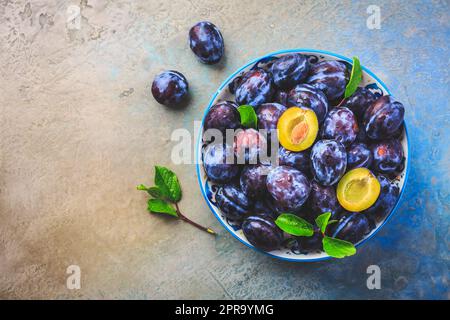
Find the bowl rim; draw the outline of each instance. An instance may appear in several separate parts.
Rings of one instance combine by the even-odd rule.
[[[201,192],[209,208],[221,225],[235,238],[246,246],[256,251],[280,260],[292,262],[318,262],[333,259],[329,256],[314,258],[302,258],[302,259],[283,257],[267,252],[255,247],[237,236],[232,228],[223,222],[223,220],[217,214],[211,204],[207,196],[202,182],[200,170],[201,164],[199,160],[199,151],[203,128],[204,120],[207,113],[217,97],[228,83],[236,76],[244,70],[262,59],[277,55],[300,52],[305,53],[311,53],[328,55],[352,63],[352,59],[336,53],[324,50],[304,48],[295,48],[275,51],[251,60],[239,68],[224,80],[212,97],[208,105],[203,114],[201,124],[198,133],[195,152],[195,158],[197,178]],[[406,188],[409,174],[409,169],[410,142],[408,133],[406,120],[404,120],[404,126],[408,156],[404,181],[400,194],[395,205],[389,214],[384,220],[369,236],[354,246],[359,247],[375,236],[391,218],[398,208]],[[392,94],[384,82],[380,79],[369,69],[362,65],[362,69],[380,84],[387,93],[392,96]]]

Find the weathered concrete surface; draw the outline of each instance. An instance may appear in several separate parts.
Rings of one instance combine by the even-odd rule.
[[[449,176],[450,159],[448,138],[450,133],[449,80],[450,7],[448,1],[243,1],[238,0],[190,1],[92,1],[4,1],[0,2],[0,151],[0,298],[7,298],[273,298],[286,299],[307,298],[449,298]],[[212,94],[227,75],[249,60],[272,51],[295,46],[324,49],[350,56],[356,55],[388,84],[397,98],[405,103],[412,147],[410,180],[400,209],[388,225],[355,256],[344,260],[310,264],[294,264],[277,261],[247,249],[224,231],[209,211],[199,191],[193,166],[174,166],[170,160],[172,130],[181,127],[192,128],[193,120],[199,120]],[[146,194],[135,191],[135,185],[152,180],[154,163],[169,166],[177,172],[184,187],[183,210],[196,220],[221,231],[217,240],[183,223],[146,214]],[[187,31],[192,24],[207,19],[221,27],[226,43],[226,59],[221,65],[211,67],[198,63],[188,48]],[[190,82],[192,98],[188,108],[176,111],[160,106],[152,99],[149,88],[153,76],[166,67],[184,72]],[[366,289],[366,267],[371,264],[380,265],[382,273],[382,290]],[[66,287],[66,266],[78,264],[82,272],[82,289],[70,291]],[[366,29],[368,4],[380,5],[382,18],[381,30]],[[66,23],[69,4],[80,5],[82,17],[80,30],[68,30]]]

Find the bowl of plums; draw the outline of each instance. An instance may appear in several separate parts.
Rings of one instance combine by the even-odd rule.
[[[205,112],[197,144],[197,172],[201,191],[211,210],[226,230],[245,245],[276,258],[292,261],[317,261],[332,258],[342,258],[354,255],[360,245],[372,237],[389,219],[395,210],[404,189],[408,173],[408,135],[404,119],[405,111],[404,105],[393,97],[385,84],[373,73],[362,65],[357,57],[350,58],[326,51],[306,49],[295,49],[276,52],[259,58],[243,66],[224,81],[215,94]]]

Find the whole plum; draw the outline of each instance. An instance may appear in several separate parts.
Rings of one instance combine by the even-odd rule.
[[[169,71],[165,71],[157,75],[154,79],[151,90],[153,96],[158,103],[165,105],[176,105],[181,103],[186,97],[188,93],[188,83],[184,75],[176,71],[170,70]]]
[[[304,173],[304,174],[308,175],[310,171],[310,154],[309,150],[298,152],[291,151],[284,148],[284,147],[280,146],[278,151],[278,155],[279,165],[283,165],[292,167]]]
[[[229,182],[239,176],[240,170],[239,166],[236,163],[235,165],[233,148],[231,146],[222,144],[210,143],[212,144],[207,145],[203,153],[203,161],[205,172],[208,178],[216,182],[223,183]]]
[[[285,106],[287,105],[288,92],[287,92],[283,90],[277,90],[273,98],[274,102],[281,104]]]
[[[358,87],[355,93],[351,96],[345,101],[344,106],[350,109],[354,113],[356,117],[361,118],[364,114],[365,110],[377,99],[376,95],[368,89],[364,87]]]
[[[337,141],[342,143],[344,146],[348,146],[355,141],[356,138],[359,131],[358,123],[356,118],[351,110],[345,107],[338,107],[340,108],[335,108],[330,111],[325,118],[322,129],[322,139],[333,139]]]
[[[233,184],[227,184],[219,187],[215,197],[217,205],[228,219],[235,221],[241,221],[249,215],[252,204],[248,198],[237,185]]]
[[[363,122],[364,128],[368,137],[375,140],[385,139],[393,136],[403,123],[405,110],[403,105],[399,102],[395,101],[391,96],[382,96],[368,107],[364,114]]]
[[[283,112],[287,109],[285,106],[278,103],[266,103],[257,107],[256,112],[258,120],[258,129],[264,129],[269,131],[277,129],[277,123],[279,118]]]
[[[271,216],[275,220],[283,211],[274,204],[274,200],[270,197],[261,197],[263,198],[255,199],[254,204],[252,211],[254,214],[259,215],[263,214]]]
[[[313,86],[308,84],[299,84],[292,89],[288,92],[287,101],[287,106],[291,107],[292,106],[304,107],[312,109],[315,113],[318,119],[319,123],[322,123],[328,111],[328,101],[325,95],[321,90],[317,89]]]
[[[189,32],[189,41],[190,47],[193,52],[198,58],[202,62],[206,64],[213,64],[218,63],[221,59],[223,55],[224,51],[224,41],[221,33],[217,27],[210,22],[204,21],[198,23],[191,28]]]
[[[253,199],[262,197],[267,194],[267,189],[266,184],[267,176],[270,170],[270,166],[260,165],[248,165],[250,166],[245,166],[241,173],[240,180],[240,185],[242,190],[248,197]]]
[[[278,166],[269,172],[266,183],[268,191],[274,200],[275,205],[282,210],[293,213],[299,210],[308,198],[310,191],[310,183],[306,176],[300,171],[291,167],[285,166]]]
[[[296,237],[298,245],[298,249],[297,250],[301,253],[305,254],[315,252],[321,252],[323,248],[322,239],[323,241],[323,236],[320,230],[316,229],[312,237]]]
[[[333,227],[330,228],[330,234],[334,237],[343,240],[348,241],[354,244],[358,243],[361,240],[368,234],[369,234],[373,227],[374,227],[368,218],[364,214],[360,213],[347,213],[347,212],[343,214],[337,223],[332,225]]]
[[[335,102],[341,99],[345,91],[346,86],[349,79],[349,73],[345,64],[341,62],[333,60],[334,61],[324,61],[311,65],[310,74],[306,82],[312,85],[318,89],[323,91],[327,97],[329,102]]]
[[[404,160],[404,153],[403,148],[401,144],[398,140],[394,139],[382,141],[373,144],[371,149],[373,157],[372,168],[376,171],[382,173],[388,174],[392,174],[397,172],[403,170]]]
[[[263,69],[259,68],[254,69],[249,71],[244,74],[235,91],[236,98],[236,102],[240,105],[250,105],[254,107],[267,102],[271,102],[275,91],[275,88],[273,82],[272,75],[268,72]]]
[[[309,70],[309,62],[307,57],[301,54],[297,53],[293,53],[291,54],[287,54],[281,57],[274,62],[271,67],[271,72],[273,76],[274,82],[279,88],[284,89],[289,89],[301,82],[305,80],[308,74]]]
[[[337,199],[336,194],[334,187],[330,186],[323,186],[315,181],[311,181],[311,190],[310,195],[308,201],[308,205],[313,214],[314,219],[319,215],[328,212],[332,213],[331,219],[335,219],[339,213],[342,209]]]
[[[339,180],[345,173],[347,164],[347,155],[344,147],[340,142],[333,140],[320,140],[313,146],[310,157],[311,159],[312,171],[316,180],[321,184],[325,186],[335,185]]]
[[[240,127],[240,116],[237,107],[238,107],[236,103],[229,101],[223,101],[217,103],[211,107],[204,119],[204,130],[213,129],[217,129],[224,133],[226,129],[236,129]]]
[[[363,143],[359,143],[355,142],[348,148],[347,153],[347,168],[350,169],[356,168],[363,167],[369,168],[371,166],[373,158],[372,152],[367,145]]]
[[[265,215],[260,215],[258,216],[250,216],[243,221],[242,228],[243,232],[248,241],[254,246],[265,251],[270,251],[278,249],[281,245],[283,240],[283,233],[276,225],[273,218],[269,216]]]
[[[250,128],[248,129],[238,130],[234,137],[234,150],[237,160],[237,164],[255,164],[259,161],[268,158],[267,151],[267,141],[265,137],[258,131],[254,129]]]
[[[379,222],[383,220],[391,211],[395,205],[398,199],[399,195],[399,188],[396,184],[391,181],[386,177],[382,175],[378,175],[377,178],[380,183],[381,187],[381,191],[379,196],[377,200],[373,206],[363,212],[365,214],[374,218],[375,221]]]

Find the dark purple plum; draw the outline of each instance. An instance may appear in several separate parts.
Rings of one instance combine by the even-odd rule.
[[[335,102],[339,100],[343,97],[347,83],[349,79],[349,73],[345,64],[342,62],[331,60],[333,61],[324,61],[311,65],[310,74],[306,82],[312,85],[318,89],[323,91],[327,97],[329,102]]]
[[[210,22],[204,21],[196,24],[190,29],[189,34],[189,41],[190,47],[193,52],[198,58],[202,62],[206,64],[213,64],[218,63],[221,59],[224,53],[224,41],[221,33],[217,27]]]
[[[377,99],[376,95],[366,88],[362,87],[358,87],[355,93],[344,102],[344,106],[350,109],[354,113],[356,117],[361,118],[364,114],[365,110]]]
[[[397,202],[399,195],[399,188],[396,184],[391,181],[386,177],[382,175],[378,175],[377,178],[380,183],[381,189],[380,195],[374,205],[362,213],[371,217],[378,222],[382,221],[391,211]]]
[[[310,195],[308,201],[308,206],[311,211],[315,219],[319,215],[323,213],[330,212],[332,213],[331,219],[335,219],[339,213],[342,209],[337,199],[336,194],[335,188],[331,186],[323,186],[315,181],[311,181],[311,190]]]
[[[288,92],[281,90],[277,90],[274,96],[274,102],[281,104],[286,106],[287,104]]]
[[[289,212],[293,213],[299,210],[308,198],[310,191],[310,183],[306,176],[300,171],[291,167],[285,166],[278,166],[269,172],[266,183],[268,191],[273,199],[276,206],[285,212]]]
[[[263,214],[271,216],[275,220],[282,212],[283,211],[274,204],[274,200],[270,197],[263,197],[255,200],[254,205],[252,211],[254,214],[259,215]]]
[[[373,158],[372,152],[366,144],[362,143],[354,142],[347,150],[347,168],[350,169],[362,167],[370,168]]]
[[[235,221],[241,221],[247,217],[250,213],[252,206],[251,200],[244,194],[238,185],[232,184],[227,184],[219,187],[215,197],[217,205],[228,219]]]
[[[291,54],[287,54],[281,57],[274,62],[271,67],[271,72],[273,76],[274,82],[279,88],[284,89],[289,89],[298,84],[304,81],[308,75],[310,65],[307,57],[301,54],[297,53],[293,53]]]
[[[254,129],[251,128],[247,129],[238,130],[234,137],[234,151],[237,158],[237,164],[255,164],[259,161],[266,158],[267,154],[267,139],[258,131]]]
[[[211,107],[204,119],[204,130],[213,129],[217,129],[224,133],[226,129],[236,129],[240,127],[240,116],[237,107],[238,107],[236,103],[229,101],[223,101],[217,103]]]
[[[267,215],[260,215],[256,216],[250,216],[243,221],[242,228],[243,232],[248,241],[254,246],[265,251],[272,251],[277,249],[281,246],[283,239],[283,233],[276,225],[273,218]]]
[[[262,197],[267,195],[267,191],[266,182],[267,176],[271,168],[265,165],[251,165],[244,167],[241,173],[240,180],[240,185],[242,190],[248,197],[253,199]]]
[[[327,233],[330,232],[331,236],[335,238],[351,242],[351,243],[356,244],[366,236],[374,227],[368,218],[364,214],[360,213],[351,213],[345,212],[341,217],[337,223],[331,225]]]
[[[394,135],[403,123],[405,110],[403,104],[394,100],[391,96],[382,96],[368,107],[364,114],[363,122],[364,128],[368,137],[375,140],[386,139]]]
[[[290,107],[294,106],[310,108],[314,111],[318,119],[319,123],[322,123],[328,111],[328,101],[325,95],[321,90],[317,89],[311,85],[307,84],[299,84],[292,89],[288,92],[287,101],[287,106]]]
[[[316,180],[321,184],[325,186],[335,185],[339,180],[344,174],[346,170],[347,160],[347,155],[344,147],[341,143],[334,140],[320,140],[313,146],[310,157],[311,161],[312,171]]]
[[[301,171],[305,174],[308,175],[310,171],[310,154],[308,150],[297,152],[292,151],[288,150],[281,146],[280,146],[278,151],[278,155],[279,165],[284,165],[289,166]]]
[[[247,72],[243,75],[241,80],[236,88],[235,92],[236,98],[236,102],[240,105],[250,105],[254,107],[264,103],[271,102],[275,91],[275,88],[273,82],[272,75],[268,72],[261,68],[257,68]]]
[[[358,123],[356,118],[351,110],[345,107],[338,107],[340,108],[335,108],[330,111],[325,118],[322,129],[321,135],[323,139],[333,139],[337,141],[342,143],[344,146],[348,146],[354,142],[356,138],[359,131]]]
[[[240,170],[239,166],[236,163],[235,165],[233,148],[231,146],[222,144],[210,143],[205,149],[203,155],[203,161],[205,172],[208,178],[216,182],[221,183],[226,183],[231,181],[239,176]]]
[[[373,144],[371,148],[373,157],[372,168],[376,171],[380,173],[391,174],[403,170],[404,160],[404,153],[403,148],[401,144],[397,139],[391,139],[378,142]]]
[[[181,103],[186,97],[188,93],[188,83],[185,77],[180,73],[176,71],[170,70],[168,71],[164,71],[156,76],[153,81],[151,90],[153,96],[158,103],[169,106],[170,105],[176,105]]]
[[[266,103],[257,107],[256,112],[258,119],[258,129],[264,129],[269,131],[272,130],[276,130],[277,126],[278,120],[282,113],[288,109],[285,106],[278,103]]]
[[[323,243],[322,245],[323,236],[320,230],[316,229],[312,237],[296,237],[296,248],[292,248],[296,251],[300,253],[305,254],[315,252],[319,252],[323,251]]]

